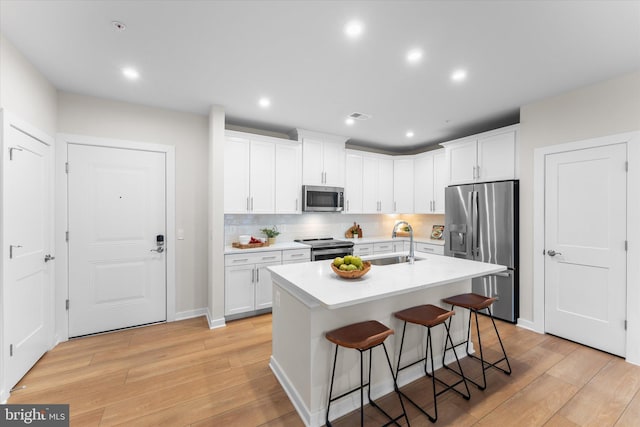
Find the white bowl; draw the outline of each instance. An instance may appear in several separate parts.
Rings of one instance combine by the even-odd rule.
[[[250,242],[251,238],[251,236],[249,235],[240,235],[239,238],[239,243],[242,244],[247,244]]]

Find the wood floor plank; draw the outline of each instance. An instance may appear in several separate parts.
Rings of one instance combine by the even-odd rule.
[[[588,382],[610,361],[615,357],[611,355],[591,348],[580,346],[548,371],[549,375],[553,376],[578,386],[582,386]]]
[[[638,425],[638,420],[640,420],[640,393],[638,391],[619,419],[614,426],[619,427],[633,427]]]

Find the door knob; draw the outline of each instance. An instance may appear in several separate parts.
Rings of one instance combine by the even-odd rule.
[[[164,251],[164,247],[160,246],[155,249],[151,249],[150,251],[159,253],[163,253]]]
[[[44,261],[45,263],[49,261],[51,261],[55,259],[55,257],[49,254],[48,254],[46,255],[45,256]]]
[[[561,252],[557,252],[553,250],[550,250],[547,252],[549,256],[553,257],[557,255],[562,255],[562,253]]]

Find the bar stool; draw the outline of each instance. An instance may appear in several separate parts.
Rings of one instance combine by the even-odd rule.
[[[456,306],[470,310],[467,339],[466,340],[451,347],[446,346],[443,355],[449,350],[455,351],[455,347],[459,346],[464,344],[468,356],[481,362],[483,382],[481,385],[467,377],[467,379],[481,390],[485,390],[487,385],[485,371],[492,367],[499,370],[508,375],[512,374],[511,367],[508,359],[491,311],[491,306],[496,299],[473,293],[466,293],[457,295],[443,299],[442,301],[447,304],[451,304],[452,310]],[[491,320],[503,354],[502,358],[493,362],[489,362],[484,359],[483,350],[478,321],[478,311],[486,309]],[[475,314],[475,322],[480,355],[479,358],[473,354],[469,354],[468,345],[470,339],[471,321],[471,313]],[[496,365],[502,361],[506,361],[507,370]],[[454,372],[453,369],[446,367]]]
[[[391,416],[373,401],[370,394],[371,370],[371,350],[375,347],[382,345],[384,350],[389,368],[394,381],[394,390],[397,390],[397,385],[393,374],[393,370],[384,341],[389,336],[395,332],[378,321],[371,320],[345,326],[328,332],[325,335],[328,340],[336,344],[326,417],[326,426],[331,427],[329,419],[329,413],[331,402],[335,401],[356,391],[360,390],[360,410],[361,426],[364,426],[363,393],[364,387],[368,387],[367,394],[370,404],[386,416],[390,421],[383,426],[393,424],[400,425],[396,422],[404,416],[409,426],[409,421],[406,414],[402,398],[398,395],[402,409],[402,414],[394,418]],[[333,387],[338,350],[339,346],[358,350],[360,353],[360,386],[344,393],[336,397],[332,398]],[[364,385],[364,369],[363,352],[369,350],[369,367],[368,382]]]
[[[419,410],[428,417],[431,422],[436,422],[438,417],[437,406],[437,396],[449,390],[453,390],[467,400],[470,400],[470,393],[459,361],[456,354],[455,356],[458,367],[461,372],[457,373],[462,379],[452,384],[446,383],[435,376],[434,367],[432,341],[431,328],[443,324],[446,330],[446,340],[453,344],[446,321],[456,313],[453,311],[448,311],[436,306],[428,304],[413,307],[394,313],[394,316],[404,322],[400,349],[397,362],[396,379],[400,371],[414,365],[424,361],[424,369],[426,376],[431,377],[434,400],[434,416],[430,415],[403,392],[399,390],[400,395],[404,397]],[[401,367],[401,360],[407,323],[421,325],[427,328],[427,344],[425,350],[425,357],[409,364],[405,366]],[[455,388],[459,383],[465,383],[466,395]],[[446,388],[436,393],[436,381],[445,386]],[[431,375],[427,369],[427,361],[428,357],[431,361]]]

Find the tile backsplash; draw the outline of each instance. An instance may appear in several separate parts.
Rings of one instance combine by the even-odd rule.
[[[355,222],[359,224],[363,231],[363,237],[376,237],[391,236],[392,230],[395,223],[402,220],[409,222],[414,230],[415,235],[421,237],[430,237],[432,225],[444,225],[444,215],[412,214],[408,215],[396,214],[352,214],[330,213],[305,213],[298,215],[273,215],[229,214],[225,215],[225,245],[229,245],[238,240],[239,235],[246,234],[258,237],[265,237],[259,230],[276,226],[280,232],[278,241],[292,241],[296,239],[326,237],[343,238],[346,231]]]

